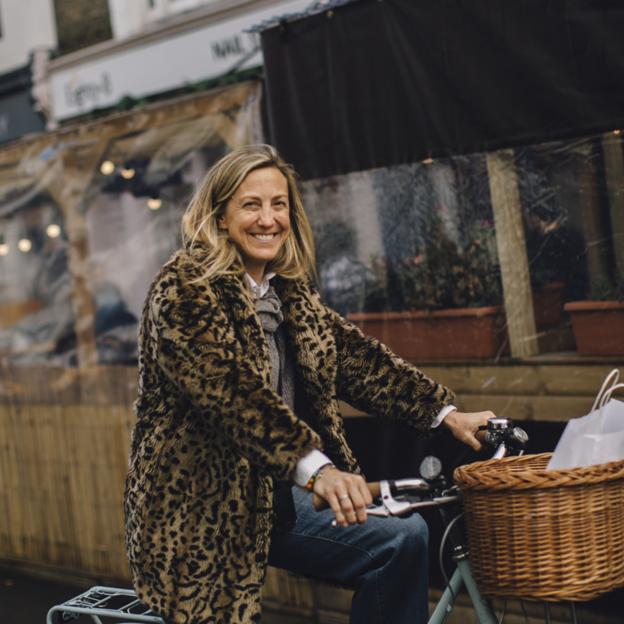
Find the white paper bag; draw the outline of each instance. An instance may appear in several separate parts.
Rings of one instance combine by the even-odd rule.
[[[613,391],[624,388],[624,383],[618,383],[619,371],[615,368],[606,378],[597,396],[591,411],[584,417],[572,419],[567,424],[548,465],[548,469],[554,470],[587,466],[615,461],[624,460],[624,402],[612,398]]]

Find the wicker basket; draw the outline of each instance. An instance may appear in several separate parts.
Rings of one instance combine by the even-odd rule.
[[[592,599],[616,587],[624,585],[624,461],[568,470],[548,471],[546,467],[551,453],[478,462],[458,468],[453,476],[462,491],[473,571],[483,595],[549,601],[576,601]]]

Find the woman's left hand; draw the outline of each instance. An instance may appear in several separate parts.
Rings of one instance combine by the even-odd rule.
[[[485,411],[473,413],[464,413],[456,410],[449,413],[444,419],[442,424],[450,430],[454,437],[477,451],[482,450],[482,444],[476,436],[480,426],[487,425],[488,418],[496,418],[495,414],[490,411]]]

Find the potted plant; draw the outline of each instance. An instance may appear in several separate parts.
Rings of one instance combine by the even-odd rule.
[[[589,300],[568,302],[564,306],[564,310],[570,314],[574,336],[578,353],[582,355],[624,355],[624,277],[620,277],[613,280],[605,279],[597,281],[592,287]]]
[[[469,241],[463,248],[451,241],[444,233],[440,223],[435,220],[425,234],[425,241],[416,254],[393,263],[377,261],[372,265],[377,277],[376,285],[368,293],[365,306],[367,311],[348,315],[365,333],[375,336],[400,355],[408,359],[445,359],[490,358],[502,353],[506,343],[505,317],[501,304],[502,296],[499,267],[496,260],[492,227],[486,222],[472,232]]]

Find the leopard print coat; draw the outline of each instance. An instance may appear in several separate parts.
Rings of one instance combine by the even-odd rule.
[[[315,291],[306,283],[274,277],[273,283],[280,298],[303,392],[315,417],[314,430],[296,416],[271,388],[268,350],[254,305],[241,276],[222,276],[198,282],[202,252],[181,250],[162,268],[150,289],[141,321],[138,398],[135,404],[137,420],[132,436],[130,465],[125,494],[126,546],[136,593],[147,606],[176,624],[245,624],[260,621],[260,600],[272,525],[272,481],[291,479],[297,461],[313,447],[323,449],[339,468],[350,471],[360,470],[346,441],[337,401],[342,399],[367,412],[393,417],[425,433],[437,412],[454,398],[449,390],[431,380],[323,305]]]

